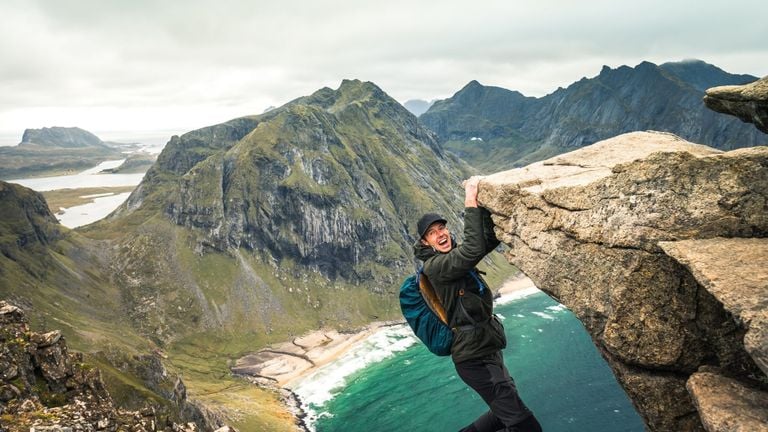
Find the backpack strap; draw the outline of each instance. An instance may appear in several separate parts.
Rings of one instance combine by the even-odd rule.
[[[480,271],[475,268],[476,269],[471,269],[469,273],[476,282],[478,286],[481,297],[484,293],[485,287],[486,286],[478,274]]]
[[[430,281],[420,268],[417,272],[417,277],[419,285],[419,289],[427,305],[446,326],[450,326],[448,322],[447,314]]]

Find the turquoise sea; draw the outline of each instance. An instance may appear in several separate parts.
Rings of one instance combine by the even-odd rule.
[[[487,409],[482,400],[458,378],[450,359],[431,355],[413,336],[408,327],[397,326],[378,333],[334,363],[325,367],[296,386],[294,390],[302,399],[309,414],[310,427],[319,432],[354,431],[368,432],[401,431],[456,431],[470,423]],[[505,362],[526,404],[533,410],[546,432],[577,431],[602,432],[643,431],[643,423],[580,323],[566,308],[540,292],[529,296],[497,303],[494,311],[502,317],[508,339],[508,346],[504,351]]]

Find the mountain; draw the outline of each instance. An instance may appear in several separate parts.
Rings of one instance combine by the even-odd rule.
[[[134,233],[122,241],[118,260],[122,269],[116,280],[121,284],[141,331],[163,344],[177,339],[178,334],[238,327],[240,331],[283,334],[330,323],[353,327],[373,320],[400,316],[395,294],[404,275],[415,270],[412,250],[414,222],[422,213],[431,210],[445,214],[453,226],[460,227],[461,180],[470,174],[469,168],[441,149],[433,135],[412,115],[374,84],[348,79],[336,90],[325,88],[261,115],[240,118],[172,138],[136,190],[108,220],[87,229],[86,236],[110,237],[115,229]],[[152,308],[144,305],[153,298]]]
[[[672,74],[701,92],[705,92],[709,88],[724,85],[740,85],[755,81],[757,77],[745,74],[730,74],[715,66],[699,60],[685,60],[678,62],[669,62],[659,65],[661,69]]]
[[[90,132],[79,128],[52,127],[39,129],[26,129],[19,145],[12,147],[0,147],[0,179],[13,179],[36,176],[48,176],[69,174],[91,168],[106,160],[113,159],[124,159],[122,149],[111,146]]]
[[[685,139],[723,149],[752,146],[765,143],[765,136],[735,119],[710,112],[702,102],[705,88],[726,84],[743,84],[758,79],[748,75],[732,75],[702,61],[686,61],[658,66],[646,61],[633,68],[622,66],[614,70],[605,65],[598,76],[581,80],[541,98],[526,97],[518,92],[483,85],[473,80],[449,99],[436,102],[419,120],[438,134],[440,143],[474,166],[489,171],[520,166],[627,132],[641,130],[657,130],[675,133]]]
[[[133,207],[153,208],[178,225],[189,228],[198,234],[200,247],[224,251],[242,248],[264,254],[279,263],[287,259],[332,279],[339,278],[355,282],[390,278],[391,270],[402,272],[411,266],[412,223],[424,210],[433,209],[452,215],[457,220],[455,203],[460,202],[460,179],[469,173],[456,159],[444,153],[432,136],[413,116],[373,84],[356,81],[344,81],[338,90],[324,89],[260,116],[243,118],[173,138],[137,190],[117,214],[130,213]]]
[[[412,99],[414,100],[409,100],[404,103],[403,106],[414,115],[419,116],[425,112],[433,105],[434,101],[428,101],[417,99]]]
[[[70,128],[62,127],[57,127],[45,128],[39,129],[27,129],[24,131],[20,145],[23,146],[36,145],[46,147],[72,148],[95,147],[105,147],[104,142],[91,132],[75,127]]]

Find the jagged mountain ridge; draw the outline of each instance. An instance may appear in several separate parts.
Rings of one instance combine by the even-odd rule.
[[[598,76],[581,80],[541,98],[526,97],[517,92],[495,87],[486,87],[473,80],[452,97],[435,103],[419,120],[437,133],[442,144],[476,167],[490,171],[520,166],[630,131],[653,130],[672,132],[686,139],[724,149],[730,149],[765,144],[765,137],[739,121],[708,111],[701,102],[705,89],[716,85],[741,84],[758,79],[749,75],[732,75],[699,60],[660,64],[644,62],[633,68],[622,66],[614,70],[605,65]]]

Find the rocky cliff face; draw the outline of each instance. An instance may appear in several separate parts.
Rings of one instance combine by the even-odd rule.
[[[0,181],[0,221],[0,247],[6,256],[14,249],[38,246],[44,246],[61,237],[61,233],[64,229],[60,227],[58,221],[51,211],[42,195],[27,188],[14,184]]]
[[[704,98],[704,101],[707,107],[718,112],[734,115],[743,121],[753,123],[760,131],[768,133],[768,76],[746,85],[736,86],[721,86],[708,89]]]
[[[493,212],[499,238],[511,247],[507,259],[533,279],[537,286],[568,307],[580,319],[652,431],[734,430],[717,427],[730,421],[759,423],[768,420],[766,405],[768,336],[765,311],[768,304],[768,273],[763,265],[768,254],[768,147],[759,147],[723,152],[662,133],[646,132],[622,135],[558,157],[487,177],[481,184],[480,201]]]
[[[467,173],[466,168],[444,153],[431,134],[418,123],[416,118],[373,84],[346,80],[338,90],[324,89],[260,116],[245,118],[173,138],[146,179],[117,215],[124,215],[141,206],[150,206],[154,195],[161,190],[164,197],[160,210],[175,223],[199,232],[199,247],[225,251],[243,248],[261,253],[278,263],[289,259],[304,269],[355,283],[384,280],[388,282],[411,268],[412,223],[421,212],[432,209],[444,212],[455,222],[460,180]]]
[[[689,140],[723,149],[729,149],[766,144],[766,136],[734,120],[709,111],[700,103],[706,88],[718,85],[745,84],[758,78],[747,75],[733,75],[700,61],[661,64],[660,66],[645,61],[634,68],[623,66],[613,70],[605,66],[597,77],[581,80],[541,98],[526,97],[516,92],[472,82],[449,99],[437,102],[419,119],[437,133],[441,143],[471,164],[489,172],[511,166],[520,166],[627,132],[643,130],[668,131]]]

